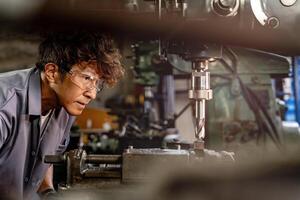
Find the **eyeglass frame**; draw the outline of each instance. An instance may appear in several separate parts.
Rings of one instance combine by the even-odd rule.
[[[71,77],[70,79],[72,82],[73,83],[78,87],[83,90],[85,90],[89,91],[93,89],[96,89],[96,93],[101,93],[99,92],[103,91],[105,85],[105,81],[103,79],[99,79],[99,81],[102,80],[101,85],[100,87],[96,86],[93,85],[95,84],[91,84],[94,86],[89,87],[91,88],[86,87],[85,89],[80,86],[78,82],[77,84],[76,81],[74,81]],[[66,72],[68,74],[72,77],[75,75],[76,71],[75,72],[71,70],[67,71],[66,69],[62,68],[62,71]],[[86,74],[84,74],[78,71],[79,75],[86,77],[90,77],[92,79],[96,79],[92,76],[90,76]]]

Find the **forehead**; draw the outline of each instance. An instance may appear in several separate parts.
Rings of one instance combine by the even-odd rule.
[[[96,61],[83,61],[81,62],[76,64],[72,66],[72,69],[80,70],[82,72],[88,72],[98,76],[101,77],[101,73],[99,69]]]

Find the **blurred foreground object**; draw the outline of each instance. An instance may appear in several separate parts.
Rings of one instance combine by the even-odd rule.
[[[9,28],[13,27],[21,31],[28,30],[49,31],[57,29],[76,28],[87,28],[94,29],[109,30],[125,36],[153,39],[162,38],[185,40],[196,40],[200,42],[213,42],[219,44],[233,45],[259,49],[265,51],[287,55],[300,55],[300,41],[298,37],[300,33],[299,23],[300,7],[299,1],[292,2],[268,0],[233,0],[229,1],[213,0],[186,0],[182,1],[170,0],[128,1],[118,0],[110,1],[106,0],[102,1],[85,1],[81,0],[67,1],[50,0],[37,2],[33,0],[24,2],[16,0],[12,1],[5,0],[0,4],[1,16],[1,24],[3,28]],[[23,13],[29,13],[24,17],[19,17]]]

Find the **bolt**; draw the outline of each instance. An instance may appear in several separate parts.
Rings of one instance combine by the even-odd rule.
[[[277,28],[279,26],[279,22],[278,18],[274,17],[270,17],[269,19],[268,17],[268,23],[269,27],[273,28]]]
[[[236,2],[236,0],[219,0],[218,2],[221,7],[226,8],[233,8]]]

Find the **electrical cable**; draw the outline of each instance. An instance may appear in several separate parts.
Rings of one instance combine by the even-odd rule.
[[[225,49],[232,57],[233,63],[233,68],[228,64],[224,58],[222,58],[218,59],[222,65],[236,77],[239,81],[242,91],[242,93],[247,103],[254,114],[259,128],[261,132],[266,128],[267,133],[271,139],[280,150],[281,146],[281,144],[279,136],[277,129],[268,112],[261,101],[258,97],[253,90],[246,86],[238,75],[237,72],[237,61],[238,57],[237,56],[232,49],[231,49],[227,47]],[[267,120],[263,120],[262,116],[260,115],[263,115],[266,119]],[[254,102],[250,101],[254,99]]]
[[[280,147],[280,142],[278,133],[276,128],[271,118],[268,113],[265,109],[261,102],[254,93],[251,89],[243,84],[240,78],[239,79],[243,93],[245,95],[243,95],[250,108],[253,112],[256,118],[256,120],[260,130],[263,131],[265,126],[266,129],[267,127],[267,133],[271,139],[279,149]],[[267,121],[263,119],[260,113],[261,113],[266,117]],[[261,124],[261,122],[264,122],[264,124]],[[252,101],[250,100],[254,100],[254,102]]]

